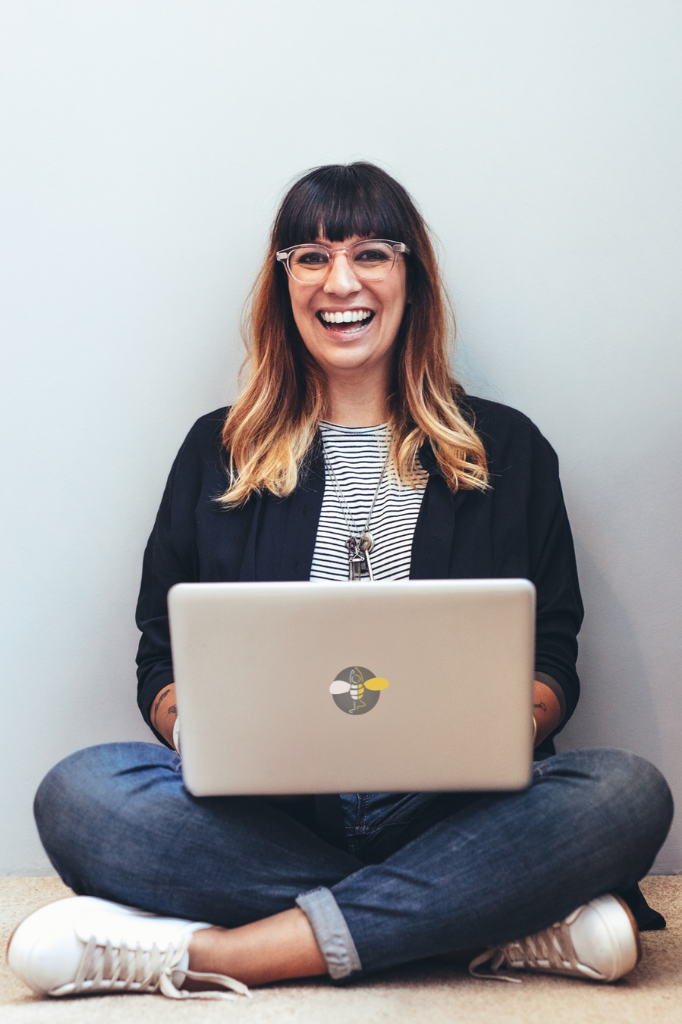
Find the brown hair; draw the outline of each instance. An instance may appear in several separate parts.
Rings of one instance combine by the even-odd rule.
[[[450,489],[486,489],[488,485],[487,459],[482,442],[457,405],[465,393],[449,369],[450,344],[454,341],[454,318],[446,296],[426,225],[406,190],[384,171],[369,162],[319,167],[300,178],[286,194],[275,219],[267,255],[251,294],[244,321],[248,376],[243,391],[230,410],[223,429],[223,442],[229,458],[230,484],[220,502],[238,506],[263,489],[284,498],[294,490],[302,466],[313,445],[319,421],[325,414],[325,376],[306,348],[293,319],[285,267],[275,260],[275,252],[295,244],[314,241],[323,234],[333,243],[354,236],[391,238],[405,243],[411,251],[406,260],[408,299],[395,350],[393,379],[388,400],[392,467],[401,481],[412,486],[418,451],[427,438]]]

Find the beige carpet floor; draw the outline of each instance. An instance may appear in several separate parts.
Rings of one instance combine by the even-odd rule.
[[[423,962],[387,972],[343,989],[323,980],[281,984],[257,989],[251,1001],[176,1003],[159,996],[111,996],[39,1001],[7,967],[3,953],[0,968],[0,1021],[4,1024],[142,1024],[212,1024],[229,1020],[246,1024],[390,1024],[411,1022],[481,1024],[569,1024],[682,1024],[682,876],[648,877],[642,886],[649,901],[667,917],[667,930],[642,934],[644,957],[633,973],[612,986],[559,978],[526,975],[522,985],[472,979],[464,969],[434,962]],[[0,948],[3,952],[13,928],[24,916],[43,905],[71,894],[57,878],[0,878]]]

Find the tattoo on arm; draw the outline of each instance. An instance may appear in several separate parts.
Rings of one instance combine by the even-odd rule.
[[[154,707],[153,714],[153,719],[155,728],[157,726],[158,714],[159,709],[161,704],[170,691],[170,688],[167,688],[158,698]]]
[[[538,702],[540,703],[534,703],[533,706],[535,708],[539,708],[543,710],[544,712],[548,711],[546,705],[542,702]]]
[[[169,707],[167,714],[177,714],[177,708],[174,704]]]

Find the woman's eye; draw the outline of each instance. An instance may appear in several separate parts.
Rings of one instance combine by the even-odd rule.
[[[328,262],[328,258],[325,254],[318,252],[305,252],[295,255],[294,260],[295,263],[311,267],[318,266],[325,266]]]
[[[380,249],[372,249],[368,250],[362,250],[355,257],[356,261],[367,262],[384,262],[392,257],[392,253],[391,255]]]

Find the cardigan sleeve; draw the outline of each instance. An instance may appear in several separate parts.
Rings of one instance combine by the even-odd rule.
[[[555,451],[534,426],[531,437],[531,467],[530,490],[527,509],[529,576],[537,590],[536,647],[535,673],[545,674],[557,682],[563,691],[566,705],[562,725],[570,718],[577,704],[580,689],[576,666],[578,648],[577,637],[583,619],[583,607],[579,588],[573,541],[559,479],[558,462]]]
[[[155,522],[144,553],[142,576],[136,614],[136,623],[142,634],[137,652],[137,700],[143,718],[161,742],[166,742],[151,723],[151,704],[157,694],[173,682],[173,675],[167,603],[167,591],[176,583],[197,581],[199,577],[196,512],[201,490],[201,468],[206,447],[208,429],[215,433],[216,413],[198,420],[186,438],[172,466]]]

